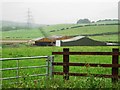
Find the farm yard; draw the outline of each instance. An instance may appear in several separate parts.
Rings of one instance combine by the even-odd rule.
[[[70,76],[70,80],[64,82],[62,76],[56,75],[54,76],[54,80],[48,79],[46,82],[46,77],[44,76],[29,77],[29,75],[34,74],[42,74],[46,72],[46,69],[42,68],[37,68],[35,69],[20,69],[20,70],[19,74],[22,76],[27,76],[27,78],[19,78],[19,80],[20,84],[11,84],[14,82],[18,81],[18,79],[4,80],[3,81],[3,88],[12,88],[10,87],[17,88],[57,88],[69,88],[67,87],[76,88],[111,88],[111,87],[120,89],[119,88],[119,82],[114,86],[112,85],[111,80],[112,79],[100,78],[96,78],[92,76],[86,77],[76,77]],[[63,48],[69,48],[71,52],[72,51],[78,51],[87,52],[91,51],[100,52],[112,52],[112,48],[119,48],[116,46],[96,46],[92,47],[88,46],[67,47],[39,47],[23,46],[21,47],[4,47],[2,50],[2,57],[7,58],[20,57],[39,56],[46,56],[52,55],[52,52],[55,52],[62,51]],[[70,62],[76,62],[87,63],[91,63],[108,64],[112,63],[111,56],[88,56],[72,56],[71,54],[70,58]],[[111,68],[107,68],[97,67],[98,68],[91,67],[87,67],[83,66],[76,67],[70,66],[70,72],[77,72],[93,74],[111,74]],[[32,59],[34,60],[30,60],[24,61],[25,60],[19,61],[19,65],[20,67],[27,66],[31,66],[38,65],[38,66],[46,64],[45,60],[44,59],[40,60],[36,60]],[[17,61],[13,61],[15,60],[11,61],[6,61],[2,62],[2,68],[9,68],[16,67],[17,63]],[[2,73],[2,77],[9,77],[16,76],[16,71],[14,70],[11,70],[7,71],[3,71]],[[55,62],[60,61],[58,62],[62,62],[62,56],[56,55],[55,54],[54,60]],[[62,71],[62,66],[55,66],[55,71]],[[60,80],[59,81],[59,82],[56,81]],[[120,71],[119,74],[120,76]],[[119,62],[120,64],[120,61]]]
[[[110,89],[120,90],[120,48],[119,50],[120,42],[120,15],[118,15],[120,11],[120,3],[116,0],[97,0],[97,2],[92,0],[91,1],[73,0],[43,0],[45,1],[39,0],[36,3],[36,0],[24,0],[21,2],[17,1],[15,2],[11,0],[7,0],[1,4],[2,12],[0,22],[0,46],[1,52],[0,65],[0,90],[14,89],[43,89],[47,90],[58,89],[84,89],[97,90],[106,89]]]

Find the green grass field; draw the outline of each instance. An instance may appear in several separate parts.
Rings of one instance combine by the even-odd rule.
[[[91,89],[98,88],[115,88],[120,89],[120,81],[114,85],[112,85],[111,80],[112,79],[100,78],[96,78],[92,76],[86,77],[76,77],[70,76],[70,80],[66,81],[63,80],[63,76],[58,76],[56,75],[53,80],[46,79],[46,77],[39,77],[41,76],[35,77],[29,77],[29,75],[34,74],[42,74],[46,73],[46,69],[35,68],[33,69],[20,69],[19,75],[22,76],[27,76],[27,78],[20,78],[18,82],[22,82],[18,84],[11,84],[18,81],[18,79],[7,80],[3,81],[3,88],[93,88]],[[109,51],[112,52],[112,48],[119,48],[116,46],[87,46],[59,47],[47,47],[49,46],[43,47],[39,47],[26,44],[14,44],[12,45],[2,45],[2,58],[10,58],[21,57],[40,56],[47,56],[52,55],[52,52],[62,51],[64,47],[65,48],[69,48],[71,52],[72,51],[81,51],[88,52],[90,51],[105,52]],[[108,25],[88,26],[84,26],[76,28],[69,28],[71,27],[79,25],[80,24],[58,24],[56,25],[45,26],[41,28],[46,32],[47,36],[58,35],[76,35],[93,34],[97,34],[111,32],[118,32],[118,26],[116,25]],[[41,32],[38,28],[34,29],[30,29],[30,30],[25,29],[19,30],[3,31],[2,34],[2,39],[32,39],[40,37],[44,37],[43,36]],[[71,55],[70,58],[70,62],[92,63],[105,64],[111,64],[112,62],[112,56],[80,56],[76,55],[76,56]],[[111,68],[107,68],[97,67],[95,68],[82,66],[84,67],[75,67],[71,66],[70,68],[70,72],[76,72],[92,74],[111,74]],[[45,65],[46,63],[45,59],[39,59],[35,60],[34,59],[30,60],[24,61],[19,61],[19,65],[20,67],[29,66],[38,66]],[[118,41],[118,36],[117,34],[115,35],[110,35],[94,36],[90,36],[90,38],[100,41]],[[6,62],[2,62],[2,68],[9,68],[16,67],[17,65],[17,61],[4,61]],[[2,76],[3,78],[8,77],[12,77],[17,75],[17,73],[14,69],[9,71],[2,71]],[[55,56],[54,61],[57,62],[62,62],[62,56],[56,55]],[[63,70],[61,66],[55,66],[55,71],[61,71]],[[120,71],[119,74],[120,76]]]
[[[62,76],[55,76],[53,81],[51,80],[47,80],[47,83],[45,77],[29,77],[29,75],[34,74],[41,74],[46,73],[46,68],[42,69],[36,68],[38,69],[26,69],[22,70],[21,68],[19,75],[24,76],[28,76],[28,77],[24,79],[24,78],[19,79],[19,82],[23,83],[21,84],[11,84],[9,83],[17,81],[17,79],[3,81],[3,87],[12,87],[21,88],[19,87],[26,88],[30,87],[35,88],[63,88],[61,87],[68,88],[68,87],[75,88],[112,88],[111,79],[100,78],[88,77],[89,78],[83,77],[73,77],[71,76],[69,81],[63,82]],[[84,52],[91,51],[96,51],[105,52],[109,51],[112,52],[112,48],[119,48],[116,46],[95,46],[97,47],[87,46],[70,47],[29,47],[23,46],[21,47],[4,47],[2,51],[2,57],[13,57],[38,56],[42,56],[51,55],[53,51],[62,51],[63,49],[64,48],[70,48],[70,51],[86,51]],[[72,56],[71,54],[70,58],[70,62],[95,63],[102,63],[106,64],[108,63],[112,63],[112,57],[110,56]],[[71,65],[70,70],[70,72],[76,72],[94,74],[111,74],[111,68],[105,68],[99,67],[95,68],[91,67],[72,67]],[[37,60],[19,61],[20,64],[19,65],[20,67],[27,66],[32,66],[36,65],[38,66],[46,64],[45,59],[39,60],[39,59]],[[17,63],[17,61],[8,61],[6,62],[2,62],[2,68],[15,67],[16,67]],[[5,77],[16,76],[16,71],[12,70],[10,71],[4,71],[2,72],[2,76]],[[55,55],[54,61],[57,62],[62,62],[62,56]],[[55,71],[62,71],[62,67],[58,66],[55,66]],[[117,85],[114,87],[120,88],[119,85],[115,84]],[[37,81],[37,84],[34,82]],[[59,82],[56,81],[60,80],[59,81]],[[119,62],[120,64],[120,61]],[[120,75],[120,72],[119,73]]]
[[[24,29],[20,30],[18,30],[12,31],[14,30],[10,31],[6,31],[2,32],[2,38],[5,39],[30,39],[40,37],[43,35],[41,34],[39,29],[32,29],[30,30]]]
[[[77,35],[90,34],[96,34],[108,32],[117,32],[118,30],[118,26],[116,25],[105,25],[103,26],[86,26],[72,29],[69,29],[58,31],[51,33],[53,36],[54,34],[61,35]],[[68,32],[69,32],[69,33],[68,34]]]
[[[119,41],[118,37],[120,36],[116,35],[103,35],[101,36],[90,36],[91,39],[99,41],[114,41],[112,42],[116,41]]]
[[[43,36],[38,28],[34,29],[27,30],[27,29],[18,30],[4,31],[2,33],[2,38],[5,39],[31,39],[40,37],[44,37]],[[50,33],[49,31],[54,30],[55,30],[67,27],[73,26],[73,24],[56,24],[58,25],[54,25],[46,26],[42,27],[44,31],[48,34],[49,37]]]
[[[45,31],[48,36],[57,35],[63,35],[63,36],[65,35],[70,36],[77,35],[92,34],[97,34],[111,32],[118,32],[118,26],[116,25],[109,25],[93,26],[85,26],[76,28],[72,28],[61,30],[62,28],[66,28],[78,25],[76,24],[57,24],[59,25],[44,26],[43,29]],[[25,30],[26,29],[20,30],[16,30],[6,31],[2,32],[2,38],[5,39],[32,39],[40,37],[44,37],[43,36],[39,29],[35,28],[37,29]],[[111,35],[101,36],[91,37],[93,39],[100,41],[118,41],[118,36],[117,34],[115,35]],[[49,32],[53,30],[54,30],[54,32]],[[102,40],[101,38],[102,37]]]

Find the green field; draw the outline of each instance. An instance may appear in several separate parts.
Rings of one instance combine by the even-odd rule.
[[[19,75],[22,76],[27,76],[27,78],[20,78],[19,80],[20,84],[13,84],[11,83],[18,82],[18,79],[15,79],[2,81],[3,85],[3,88],[71,88],[93,88],[91,89],[98,88],[115,88],[120,89],[120,81],[114,85],[112,85],[111,80],[112,79],[100,78],[96,78],[90,75],[89,77],[76,77],[70,76],[70,80],[66,81],[63,80],[63,76],[58,76],[56,75],[53,80],[46,79],[46,77],[40,77],[42,76],[34,77],[29,77],[29,75],[34,74],[42,74],[46,73],[46,69],[35,68],[33,69],[20,69]],[[87,46],[59,47],[53,47],[55,46],[50,47],[46,46],[47,47],[42,47],[34,46],[26,44],[21,44],[2,45],[2,58],[10,58],[21,57],[40,56],[47,56],[52,55],[52,52],[62,51],[64,47],[65,48],[69,48],[71,52],[72,51],[76,51],[89,52],[93,51],[100,52],[112,52],[112,48],[119,48],[116,46]],[[45,31],[48,36],[57,35],[65,35],[69,36],[80,35],[85,35],[98,34],[112,32],[118,32],[118,25],[91,25],[91,26],[84,24],[59,24],[55,25],[48,25],[40,28]],[[32,39],[40,37],[44,37],[40,30],[41,29],[36,28],[32,29],[26,29],[16,30],[6,31],[2,31],[2,39]],[[112,62],[112,56],[80,56],[76,55],[76,56],[71,55],[70,58],[70,62],[90,63],[107,64],[111,64]],[[107,68],[97,67],[96,68],[83,66],[79,67],[75,67],[71,66],[70,68],[70,72],[93,74],[111,74],[111,68]],[[39,59],[35,60],[34,59],[30,60],[27,60],[19,61],[19,65],[20,67],[29,66],[39,66],[44,65],[46,64],[45,59]],[[91,38],[98,41],[118,41],[118,35],[116,34],[111,35],[91,36],[89,37]],[[9,68],[16,67],[17,65],[17,61],[4,61],[6,62],[2,62],[2,68]],[[10,70],[8,71],[2,71],[2,76],[3,78],[16,76],[17,72],[14,70]],[[56,55],[54,57],[54,61],[57,62],[62,62],[62,56]],[[55,71],[62,71],[63,70],[61,66],[55,66]],[[104,24],[102,23],[97,23],[100,24]],[[78,27],[76,28],[76,26],[80,26]],[[71,27],[75,27],[75,28],[71,28]],[[120,60],[119,63],[120,65]],[[120,71],[119,74],[120,76]]]
[[[9,84],[12,82],[18,81],[14,79],[14,80],[3,81],[3,87],[10,87],[21,88],[19,87],[26,88],[30,87],[35,88],[58,88],[56,87],[60,88],[64,87],[66,88],[70,87],[75,88],[110,88],[112,87],[111,80],[112,79],[98,78],[91,77],[86,78],[82,77],[73,77],[71,76],[69,81],[63,82],[62,76],[55,76],[53,81],[51,80],[47,80],[47,83],[44,79],[44,77],[28,77],[32,74],[42,74],[46,72],[46,69],[42,69],[36,68],[38,69],[26,69],[22,70],[21,68],[19,75],[24,76],[28,76],[26,79],[23,78],[19,79],[19,82],[23,83],[21,84]],[[63,49],[64,48],[70,48],[70,51],[86,51],[84,52],[91,51],[96,51],[105,52],[109,51],[112,52],[112,48],[119,48],[116,46],[98,46],[94,47],[86,46],[70,47],[29,47],[24,46],[20,47],[4,47],[2,51],[2,57],[13,57],[38,56],[51,55],[53,51],[62,51]],[[72,56],[71,54],[70,58],[70,62],[95,63],[101,63],[108,64],[112,63],[112,57],[110,56]],[[99,67],[95,68],[91,67],[72,67],[71,65],[70,70],[70,72],[76,72],[94,74],[111,74],[111,68],[105,68]],[[25,66],[43,65],[46,64],[45,60],[43,59],[41,60],[37,60],[19,61],[20,64],[19,65],[20,67]],[[6,62],[2,62],[2,68],[5,68],[16,67],[17,63],[17,61],[8,61]],[[10,71],[4,71],[2,72],[2,76],[5,77],[16,76],[16,71],[12,70]],[[54,61],[57,62],[57,61],[62,62],[62,56],[55,55]],[[62,67],[58,66],[56,66],[55,69],[55,71],[62,71]],[[115,88],[120,88],[119,85],[120,84],[116,84]],[[36,86],[34,82],[35,80],[38,82]],[[60,80],[59,81],[59,82],[56,81]],[[120,71],[119,74],[120,76]],[[119,62],[120,64],[120,61]]]
[[[76,24],[57,24],[59,25],[55,25],[45,26],[41,28],[46,32],[46,33],[48,36],[57,35],[63,35],[63,36],[65,35],[70,36],[79,35],[83,35],[98,34],[112,32],[118,32],[118,25],[107,25],[91,26],[84,26],[76,28],[69,28],[75,26],[77,26],[75,25],[79,26],[79,23],[78,25]],[[43,36],[39,29],[35,28],[37,29],[31,29],[29,30],[25,29],[19,30],[3,31],[2,34],[2,38],[5,39],[32,39],[40,37],[44,37]],[[114,35],[110,35],[102,36],[104,35],[98,36],[91,36],[91,38],[99,41],[118,41],[118,35],[116,34]],[[67,28],[69,29],[66,29]],[[64,30],[61,30],[62,29]],[[54,32],[51,32],[52,31]],[[114,37],[111,37],[112,36]]]
[[[2,38],[5,39],[31,39],[40,37],[44,37],[43,36],[39,29],[37,28],[33,29],[29,29],[31,30],[24,29],[18,30],[4,31],[2,33]],[[50,33],[49,31],[54,30],[55,28],[55,30],[67,27],[73,26],[73,24],[58,24],[56,25],[46,26],[42,27],[43,29],[46,33],[46,35],[47,33],[49,37]]]
[[[118,38],[120,36],[116,35],[103,35],[101,36],[90,36],[90,38],[98,41],[114,41],[112,42],[116,41],[119,41]]]
[[[13,31],[15,30],[10,31],[6,31],[2,32],[2,38],[5,39],[30,39],[40,37],[43,35],[41,34],[39,29],[32,29],[30,30],[24,29],[20,30],[17,30]]]
[[[86,26],[77,28],[71,29],[62,30],[57,32],[57,31],[50,34],[55,35],[53,34],[62,35],[77,35],[90,34],[96,34],[108,32],[117,32],[118,30],[118,26],[116,25],[105,25],[101,26]]]

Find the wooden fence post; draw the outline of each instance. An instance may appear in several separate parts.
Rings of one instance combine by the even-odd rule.
[[[69,48],[64,48],[63,51],[64,52],[63,55],[63,64],[64,62],[63,67],[64,77],[63,75],[64,80],[69,80],[69,74],[68,76],[69,70],[69,64],[68,66],[69,62]]]
[[[119,54],[119,49],[115,49],[115,48],[111,51],[113,52],[112,57],[112,63],[113,65],[118,64]],[[118,77],[117,79],[118,73],[118,67],[112,67],[112,74],[113,78],[112,79],[112,83],[114,83],[118,81]],[[114,78],[115,77],[117,78]]]

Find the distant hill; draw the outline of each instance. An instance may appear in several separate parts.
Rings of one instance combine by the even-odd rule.
[[[7,31],[14,30],[23,29],[27,28],[27,23],[16,22],[10,21],[0,21],[0,26],[2,29],[2,31]],[[47,25],[37,24],[33,24],[35,23],[31,24],[31,28],[37,28],[42,26],[46,26]]]
[[[0,21],[0,24],[2,24],[2,26],[20,26],[18,27],[22,26],[20,27],[24,26],[27,26],[27,23],[18,22],[10,21]],[[36,24],[33,23],[32,26],[35,27],[41,26],[45,26],[46,25]]]

